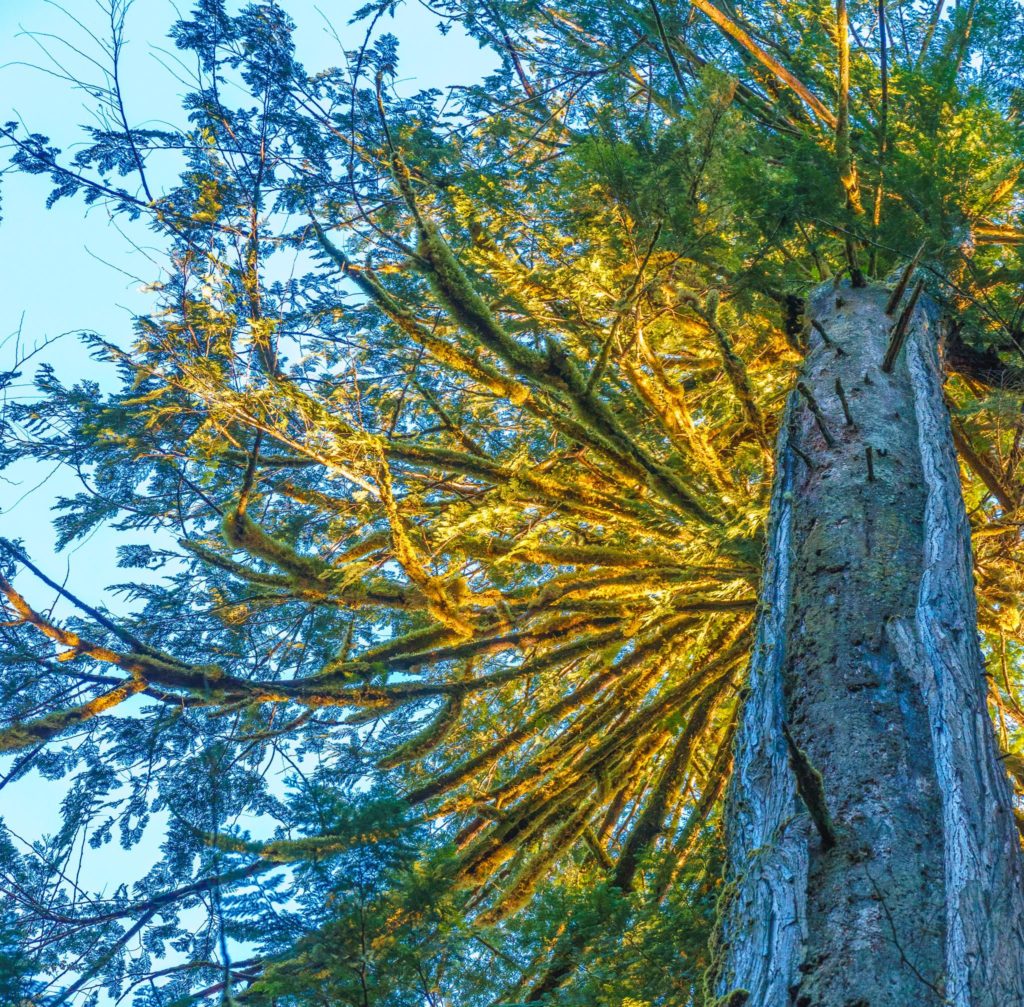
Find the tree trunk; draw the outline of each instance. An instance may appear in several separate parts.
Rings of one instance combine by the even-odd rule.
[[[782,428],[758,628],[726,812],[730,873],[722,904],[714,992],[749,1007],[1007,1007],[1024,1004],[1024,869],[1007,780],[997,755],[977,632],[969,533],[940,375],[937,312],[923,297],[890,374],[881,369],[894,319],[885,315],[886,290],[827,287],[812,296],[807,309],[814,323],[800,391],[792,396]]]

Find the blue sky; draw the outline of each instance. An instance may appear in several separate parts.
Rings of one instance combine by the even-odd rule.
[[[24,370],[18,394],[31,394],[27,384],[38,363],[50,362],[66,384],[88,377],[109,385],[111,373],[90,359],[75,334],[92,330],[122,345],[130,342],[133,315],[150,307],[144,285],[158,277],[159,249],[146,250],[153,237],[142,227],[124,234],[99,205],[87,210],[79,200],[62,200],[48,212],[43,205],[49,189],[45,179],[6,175],[0,184],[3,203],[0,229],[0,371],[7,370],[24,351],[48,343]],[[88,96],[58,75],[51,56],[63,62],[73,76],[96,75],[87,58],[100,55],[88,30],[102,37],[107,18],[98,0],[64,0],[60,6],[41,0],[0,0],[0,109],[4,120],[19,119],[66,150],[79,141],[81,125],[92,121]],[[55,551],[50,509],[58,494],[75,492],[77,484],[66,474],[23,464],[5,473],[0,485],[0,535],[23,539],[35,563],[88,601],[118,604],[103,588],[124,577],[115,565],[114,546],[121,540],[103,529],[58,555]],[[495,66],[495,58],[455,29],[443,37],[436,29],[437,17],[413,0],[381,26],[400,37],[400,89],[409,92],[422,87],[443,87],[477,81]],[[137,0],[128,14],[124,71],[129,116],[135,126],[177,119],[182,87],[164,67],[167,29],[179,14],[170,0]],[[359,4],[318,3],[313,0],[279,0],[298,25],[299,57],[310,70],[342,63],[338,45],[321,12],[330,12],[334,28],[349,48],[361,41],[364,28],[345,23]],[[0,792],[0,818],[25,843],[56,828],[62,785],[45,783],[32,772]],[[145,873],[160,841],[156,834],[127,857],[116,843],[90,852],[82,875],[88,888],[112,887]],[[36,604],[46,607],[55,599],[39,582],[22,578],[19,584]],[[11,764],[0,758],[0,775]]]

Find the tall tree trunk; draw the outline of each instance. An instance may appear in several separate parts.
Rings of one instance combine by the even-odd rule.
[[[940,376],[937,310],[922,297],[890,374],[881,369],[894,321],[885,314],[886,290],[827,287],[817,290],[807,308],[814,323],[800,391],[792,396],[780,438],[759,624],[726,812],[730,876],[723,903],[715,991],[749,1007],[1007,1007],[1024,1004],[1024,868],[1007,779],[998,760],[977,633],[969,534]]]

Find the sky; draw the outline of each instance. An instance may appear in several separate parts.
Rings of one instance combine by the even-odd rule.
[[[88,377],[104,381],[109,372],[92,361],[74,334],[91,330],[119,343],[130,339],[132,314],[147,310],[148,296],[140,288],[157,277],[159,251],[146,255],[149,234],[141,225],[134,234],[122,234],[100,205],[87,210],[79,200],[61,200],[48,212],[43,206],[50,187],[45,179],[7,174],[0,183],[0,344],[0,371],[9,369],[20,351],[56,339],[55,346],[35,359],[52,361],[66,383]],[[92,122],[89,97],[55,74],[54,57],[74,75],[97,75],[84,58],[98,53],[85,31],[103,32],[105,0],[63,0],[61,6],[42,0],[0,0],[0,106],[4,120],[19,119],[66,150],[73,150],[82,124]],[[164,67],[172,47],[165,36],[177,13],[170,0],[137,0],[128,13],[124,76],[129,116],[135,125],[157,125],[162,121],[180,119],[178,98],[183,88]],[[400,88],[443,87],[476,81],[494,67],[494,57],[455,29],[443,37],[436,29],[437,18],[415,0],[409,0],[382,27],[400,37]],[[69,584],[96,590],[95,575],[111,549],[102,534],[56,558],[44,500],[72,485],[53,475],[41,494],[34,487],[50,473],[32,470],[6,474],[14,483],[0,483],[0,533],[22,537],[34,558],[53,560],[45,566],[52,576],[70,576]],[[340,63],[343,58],[322,11],[332,11],[333,29],[353,48],[365,29],[345,24],[358,3],[319,3],[312,0],[283,0],[282,5],[296,22],[299,57],[310,70]],[[35,367],[29,364],[21,381],[25,384]],[[129,238],[142,245],[142,252],[132,249]]]
[[[152,237],[142,225],[133,233],[123,232],[100,205],[87,209],[80,200],[61,200],[49,211],[44,206],[50,187],[44,178],[5,174],[0,187],[0,372],[12,369],[29,351],[38,351],[22,369],[14,395],[31,395],[30,377],[40,363],[49,362],[66,385],[89,377],[111,388],[111,369],[92,360],[78,338],[81,332],[95,332],[123,346],[130,342],[133,316],[151,307],[145,285],[158,277],[159,249],[146,249]],[[90,32],[102,38],[109,23],[104,0],[0,0],[0,112],[4,120],[17,119],[72,153],[81,136],[81,126],[92,121],[89,97],[64,76],[96,79],[89,58],[103,58]],[[50,576],[90,602],[117,608],[117,597],[105,589],[125,576],[116,566],[115,545],[125,540],[103,529],[57,554],[51,509],[58,495],[75,493],[79,485],[68,474],[22,464],[0,474],[0,535],[22,540],[32,559]],[[136,127],[180,120],[179,98],[184,88],[165,68],[172,45],[165,39],[170,24],[188,9],[188,1],[137,0],[128,12],[123,74],[129,117]],[[396,87],[404,92],[476,82],[495,67],[496,58],[456,29],[443,36],[436,28],[438,18],[416,0],[409,0],[381,25],[400,39],[400,72]],[[360,3],[301,0],[279,0],[297,24],[298,57],[310,71],[343,63],[334,31],[346,46],[356,47],[366,29],[346,23]],[[0,792],[0,817],[22,844],[57,828],[63,785],[44,782],[32,771]],[[90,852],[83,876],[89,889],[109,888],[145,873],[159,846],[156,834],[127,856],[116,843]],[[45,608],[56,600],[44,585],[22,576],[17,583],[37,606]],[[0,779],[13,760],[1,758]]]

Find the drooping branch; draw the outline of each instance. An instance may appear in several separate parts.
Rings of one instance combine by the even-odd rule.
[[[689,766],[697,740],[704,731],[727,682],[723,681],[706,690],[689,716],[686,725],[668,758],[641,814],[623,846],[613,877],[613,884],[627,892],[633,887],[641,853],[663,828],[666,810],[674,789],[678,788]]]
[[[994,466],[974,447],[962,423],[955,415],[951,415],[951,421],[953,440],[959,454],[970,470],[978,476],[987,489],[1000,504],[1006,515],[1016,511],[1020,503],[1019,496],[1008,487]]]

